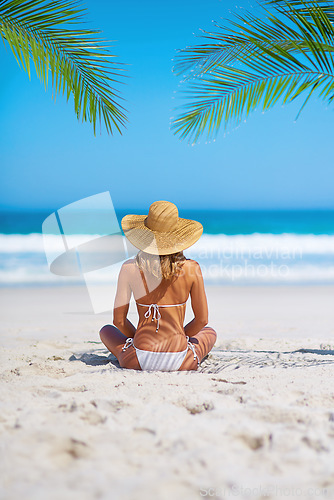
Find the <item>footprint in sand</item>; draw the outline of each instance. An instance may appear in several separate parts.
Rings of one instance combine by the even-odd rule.
[[[240,433],[242,434],[237,434],[236,437],[246,444],[251,450],[255,451],[267,445],[271,445],[272,441],[272,434],[264,435],[260,435],[258,436],[245,433]]]
[[[302,442],[303,442],[310,448],[314,450],[319,453],[322,452],[329,452],[329,449],[322,443],[320,439],[314,439],[308,436],[303,436],[302,438]]]
[[[102,424],[106,422],[107,418],[106,416],[102,416],[101,414],[94,410],[88,410],[80,415],[80,419],[90,424],[91,425],[95,425]]]
[[[208,402],[199,403],[195,404],[187,402],[185,402],[181,403],[181,406],[185,407],[191,415],[199,414],[204,412],[213,410],[214,408],[214,404],[210,401],[206,401]]]
[[[75,400],[70,403],[61,404],[57,407],[63,411],[63,412],[68,413],[78,412],[78,417],[82,420],[92,425],[96,425],[106,423],[107,417],[101,414],[95,409],[96,405],[92,401],[91,403],[94,408],[86,409],[86,404],[78,405]]]
[[[74,438],[68,437],[70,438],[64,437],[66,438],[62,438],[54,439],[52,446],[52,450],[50,454],[52,460],[59,466],[66,466],[70,463],[78,459],[83,459],[89,456],[91,451],[89,446],[84,442],[80,440]]]

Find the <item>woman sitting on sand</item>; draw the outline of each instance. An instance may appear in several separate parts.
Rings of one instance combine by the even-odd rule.
[[[100,336],[103,343],[117,358],[121,367],[130,369],[171,371],[184,370],[196,370],[203,359],[211,350],[216,340],[216,333],[212,328],[204,326],[208,324],[208,309],[201,269],[197,262],[184,257],[183,250],[189,247],[199,239],[203,231],[203,227],[199,222],[179,218],[177,206],[165,201],[157,201],[150,206],[148,215],[128,215],[123,218],[121,223],[126,237],[139,251],[136,257],[123,263],[119,276],[114,308],[114,326],[106,325],[100,330]],[[136,301],[139,318],[137,329],[127,318],[130,300],[132,292]],[[190,293],[194,319],[183,328],[186,304]]]

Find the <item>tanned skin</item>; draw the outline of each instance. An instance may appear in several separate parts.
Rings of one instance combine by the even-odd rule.
[[[187,346],[186,336],[190,337],[200,361],[210,352],[216,340],[216,333],[211,327],[207,327],[208,319],[208,309],[202,274],[199,264],[195,260],[187,259],[182,263],[182,272],[171,280],[160,280],[146,273],[144,281],[134,258],[123,263],[119,276],[115,301],[113,322],[115,326],[105,325],[100,331],[100,337],[105,346],[117,357],[121,367],[131,369],[141,370],[133,345],[124,351],[121,351],[128,337],[132,337],[137,348],[144,350],[158,352],[177,352],[185,350]],[[187,301],[190,294],[194,319],[183,328],[186,305],[164,308],[160,308],[161,318],[159,322],[159,329],[156,333],[157,322],[152,320],[152,316],[145,318],[146,307],[137,306],[139,317],[137,329],[127,318],[130,300],[132,293],[137,303],[146,304],[180,304]],[[179,370],[197,370],[197,360],[189,348],[187,354]]]

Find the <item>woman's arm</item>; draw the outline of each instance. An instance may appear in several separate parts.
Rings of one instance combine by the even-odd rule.
[[[185,326],[184,330],[187,336],[191,337],[195,335],[203,328],[207,325],[208,321],[208,308],[206,295],[204,285],[201,269],[197,262],[193,262],[190,272],[193,277],[193,281],[190,292],[191,298],[191,303],[195,318]]]
[[[127,315],[131,296],[131,289],[129,279],[129,264],[125,262],[122,266],[118,279],[117,288],[114,306],[113,315],[113,323],[125,336],[133,338],[136,331],[136,329],[132,323],[127,319]]]

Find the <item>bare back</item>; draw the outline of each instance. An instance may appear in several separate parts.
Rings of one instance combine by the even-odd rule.
[[[132,293],[137,304],[139,319],[134,336],[135,346],[140,349],[154,351],[181,351],[187,348],[186,336],[193,333],[190,331],[207,323],[208,311],[207,302],[201,270],[198,263],[187,258],[182,265],[182,272],[172,280],[158,280],[151,275],[143,274],[139,269],[133,258],[123,264],[119,277],[114,310],[114,318],[119,322],[126,317],[128,311],[129,303]],[[191,304],[194,314],[194,319],[184,329],[185,305],[176,305],[183,304],[191,295]],[[170,305],[174,307],[159,307],[160,315],[158,330],[156,320],[152,321],[153,311],[148,316],[147,312],[150,304],[155,304],[159,306]]]

